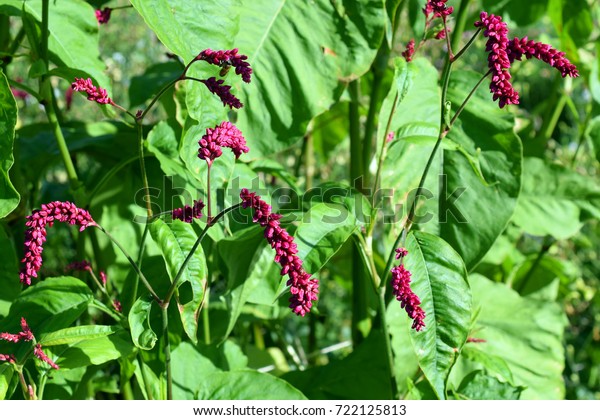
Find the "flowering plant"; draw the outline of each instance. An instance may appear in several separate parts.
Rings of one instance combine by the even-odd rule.
[[[566,341],[589,366],[588,393],[600,392],[600,385],[575,324],[592,307],[596,284],[581,282],[593,262],[580,243],[595,243],[597,224],[600,190],[585,172],[596,173],[599,164],[584,153],[589,139],[597,140],[597,60],[590,60],[588,40],[592,37],[566,9],[546,20],[534,8],[517,2],[361,0],[346,2],[288,0],[278,7],[267,1],[178,1],[158,0],[104,1],[98,10],[83,0],[24,2],[21,10],[0,4],[0,54],[2,59],[0,79],[0,218],[0,286],[0,398],[75,398],[178,399],[211,398],[301,399],[306,398],[367,399],[562,398],[584,392],[580,385],[563,380]],[[144,70],[133,67],[145,44],[154,50],[144,56]],[[578,5],[593,19],[587,1]],[[149,28],[158,40],[139,34]],[[566,314],[573,320],[565,334]]]

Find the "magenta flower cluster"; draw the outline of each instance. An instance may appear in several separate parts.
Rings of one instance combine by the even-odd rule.
[[[408,43],[406,49],[402,52],[402,56],[404,57],[407,62],[411,62],[415,51],[415,43],[414,39],[411,39]]]
[[[181,208],[177,208],[172,210],[171,214],[173,219],[181,220],[186,223],[192,223],[194,219],[198,219],[202,217],[202,210],[205,206],[201,200],[194,200],[193,206],[185,205]]]
[[[75,78],[75,82],[73,82],[71,86],[74,91],[81,91],[86,93],[88,100],[96,102],[100,104],[113,104],[112,98],[109,98],[106,90],[102,88],[94,86],[93,82],[90,78],[86,79],[80,78]]]
[[[20,273],[20,279],[22,283],[30,285],[32,277],[37,277],[38,272],[42,265],[42,257],[43,245],[46,240],[46,226],[51,227],[55,221],[78,225],[81,232],[87,227],[96,225],[90,214],[85,210],[79,208],[70,202],[61,202],[57,201],[42,205],[41,210],[34,210],[31,215],[27,217],[24,247],[24,257],[21,262],[26,264]]]
[[[565,58],[565,53],[554,49],[551,45],[533,41],[528,39],[528,37],[520,38],[515,38],[508,42],[508,56],[511,63],[515,60],[521,61],[524,54],[527,60],[533,57],[546,63],[560,71],[562,77],[570,76],[571,77],[578,77],[579,73],[575,65]]]
[[[444,18],[452,13],[454,9],[451,7],[446,6],[447,0],[435,1],[429,0],[426,5],[423,11],[428,19],[433,12],[433,17],[440,17]]]
[[[248,56],[239,54],[237,48],[230,50],[220,50],[214,51],[210,49],[207,49],[201,52],[195,59],[205,61],[211,64],[219,66],[225,69],[231,66],[235,68],[235,72],[237,75],[241,75],[242,79],[245,83],[250,83],[251,79],[252,70],[249,63],[247,62]]]
[[[65,267],[65,272],[74,271],[85,271],[92,272],[92,270],[91,263],[86,260],[81,260],[83,261],[76,261],[69,264]]]
[[[233,152],[236,158],[240,157],[242,153],[248,153],[249,149],[246,144],[246,141],[241,132],[237,127],[228,121],[225,121],[213,128],[207,128],[206,133],[199,141],[198,157],[206,162],[210,167],[214,160],[222,155],[222,147],[230,148]]]
[[[23,341],[28,342],[35,341],[35,337],[28,325],[25,318],[21,317],[21,332],[15,334],[7,333],[0,333],[0,340],[16,343]],[[59,366],[55,363],[43,352],[41,344],[37,343],[34,348],[34,355],[39,359],[49,364],[53,369],[59,369]],[[0,361],[7,361],[12,363],[16,363],[15,355],[8,355],[0,354]]]
[[[479,21],[475,22],[476,27],[484,28],[484,34],[488,39],[486,43],[486,51],[488,51],[488,64],[492,77],[490,89],[493,95],[493,101],[498,100],[501,109],[506,105],[519,104],[519,95],[510,82],[511,76],[509,70],[513,61],[522,59],[523,55],[528,59],[533,57],[545,62],[560,71],[562,76],[577,77],[579,74],[575,66],[566,59],[564,53],[556,50],[549,45],[524,38],[515,38],[509,42],[508,35],[508,27],[501,17],[485,12],[481,12]]]
[[[424,319],[426,314],[420,306],[421,302],[419,298],[412,290],[410,286],[411,278],[411,272],[405,268],[404,263],[391,269],[392,277],[391,284],[394,296],[401,303],[401,307],[405,310],[410,318],[413,319],[412,328],[418,331],[422,330],[425,326]],[[396,249],[396,259],[402,259],[408,254],[407,250],[403,248]]]
[[[475,27],[484,27],[484,36],[488,38],[486,45],[486,51],[488,51],[488,66],[491,72],[492,78],[490,85],[490,91],[492,92],[494,101],[498,100],[500,109],[507,105],[519,103],[519,95],[510,82],[511,76],[509,70],[511,63],[508,54],[508,27],[501,17],[481,11],[480,18],[481,20],[476,22]]]
[[[303,262],[297,255],[298,250],[293,238],[280,224],[281,214],[271,212],[271,206],[254,193],[250,193],[247,189],[242,189],[240,196],[243,208],[252,208],[254,222],[265,228],[264,236],[276,253],[275,260],[282,266],[281,275],[288,275],[287,284],[290,288],[291,296],[289,306],[296,315],[305,316],[312,307],[312,302],[317,300],[319,289],[318,280],[305,272],[302,266]]]
[[[95,15],[97,20],[99,24],[105,24],[109,22],[111,15],[112,9],[108,7],[103,8],[105,9],[99,10],[95,10]]]
[[[231,110],[234,108],[238,109],[244,106],[239,99],[234,95],[230,92],[231,86],[224,84],[224,80],[220,79],[217,80],[214,76],[209,78],[202,81],[211,93],[218,96],[221,100],[224,106],[229,106]]]

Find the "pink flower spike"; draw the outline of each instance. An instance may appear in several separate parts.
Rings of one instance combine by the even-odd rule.
[[[414,39],[411,39],[407,45],[407,46],[404,52],[402,52],[402,56],[404,57],[407,62],[411,62],[412,60],[413,55],[415,51],[415,43]]]
[[[281,265],[281,275],[288,275],[287,284],[290,288],[291,296],[289,306],[296,315],[305,316],[313,306],[312,302],[317,300],[319,289],[319,282],[309,274],[305,272],[302,266],[303,262],[297,255],[298,249],[293,237],[280,225],[281,214],[271,213],[271,206],[254,193],[250,193],[247,189],[242,189],[240,196],[243,208],[252,208],[254,222],[265,228],[264,234],[267,241],[276,252],[275,261]]]
[[[29,327],[26,322],[25,318],[21,318],[21,329],[22,331],[16,334],[6,333],[0,333],[0,340],[2,340],[17,343],[21,341],[31,341],[35,338]]]
[[[443,40],[445,39],[447,35],[447,31],[443,29],[442,29],[433,37],[438,40]]]
[[[510,82],[511,76],[509,69],[511,65],[508,54],[508,29],[506,23],[503,22],[501,17],[481,11],[480,18],[481,20],[476,22],[475,27],[484,27],[484,36],[488,38],[486,45],[486,51],[488,51],[488,66],[491,72],[492,78],[490,85],[490,90],[493,95],[493,101],[498,100],[500,109],[507,105],[519,103],[519,96]]]
[[[397,300],[401,302],[401,307],[404,308],[410,318],[413,319],[412,328],[418,331],[422,330],[425,326],[424,320],[425,316],[425,313],[420,306],[421,302],[419,298],[412,290],[410,286],[411,279],[411,275],[410,271],[406,270],[403,264],[395,267],[391,270],[392,276],[391,285]]]
[[[114,299],[112,303],[114,308],[117,312],[122,312],[122,306],[120,301],[116,299]]]
[[[96,18],[99,24],[105,24],[109,22],[111,15],[112,9],[107,7],[103,8],[105,9],[100,10],[96,10],[95,13]]]
[[[249,63],[245,60],[249,59],[247,56],[238,54],[238,49],[237,48],[230,50],[222,50],[214,51],[210,49],[207,49],[203,51],[197,56],[195,60],[202,60],[214,65],[220,66],[224,69],[228,69],[230,66],[234,66],[236,75],[241,75],[242,79],[245,83],[250,83],[251,79],[252,70]]]
[[[205,160],[210,167],[214,160],[222,155],[221,147],[226,147],[231,149],[235,155],[236,159],[240,157],[242,153],[248,153],[249,149],[241,132],[237,127],[228,121],[224,121],[216,127],[207,129],[205,134],[199,142],[198,158]]]
[[[42,205],[40,210],[34,210],[31,215],[27,217],[24,247],[24,257],[21,262],[25,263],[25,267],[21,269],[19,277],[22,283],[30,285],[32,277],[37,277],[42,264],[42,257],[43,245],[46,240],[46,227],[51,226],[57,221],[79,226],[81,231],[90,226],[95,226],[96,224],[89,213],[85,210],[79,208],[70,202],[62,202],[57,201]]]
[[[99,276],[103,286],[106,287],[107,281],[107,277],[104,271],[100,271]]]
[[[434,17],[445,17],[449,15],[453,12],[453,7],[446,6],[447,0],[435,1],[429,0],[426,5],[423,11],[428,19],[432,13]]]
[[[241,101],[230,92],[232,86],[224,85],[224,80],[218,80],[214,77],[210,78],[202,81],[206,86],[210,92],[218,96],[221,100],[224,105],[230,107],[230,109],[236,108],[238,109],[244,106]]]
[[[14,355],[8,354],[0,354],[0,362],[3,362],[16,363],[16,360]]]
[[[54,369],[58,370],[59,366],[55,363],[43,352],[41,344],[37,343],[34,349],[34,355],[40,360],[47,363]]]
[[[200,200],[194,200],[193,206],[186,205],[182,208],[177,208],[172,210],[172,218],[180,220],[186,223],[192,223],[194,219],[200,219],[202,216],[201,210],[205,207],[204,203]]]
[[[113,100],[109,98],[106,90],[102,88],[94,86],[93,82],[90,78],[86,79],[80,78],[75,78],[75,82],[73,82],[71,86],[74,91],[81,91],[86,93],[88,101],[93,101],[102,104],[114,104]]]
[[[521,61],[523,54],[528,59],[533,57],[546,63],[560,71],[562,77],[570,76],[574,78],[580,75],[575,65],[565,58],[565,53],[554,49],[551,45],[533,41],[525,37],[520,39],[516,38],[508,42],[508,56],[511,63],[515,60]]]
[[[408,250],[404,249],[406,248],[400,247],[402,248],[398,248],[395,250],[396,254],[396,259],[399,259],[404,257],[408,255]]]

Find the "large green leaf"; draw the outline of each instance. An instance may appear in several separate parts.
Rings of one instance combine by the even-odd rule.
[[[14,365],[10,363],[2,363],[0,366],[0,401],[10,397],[13,391],[10,391],[11,385],[15,376],[15,372]]]
[[[18,330],[21,317],[25,317],[31,329],[36,336],[41,337],[43,333],[55,331],[69,326],[82,314],[93,299],[93,294],[86,284],[74,277],[58,277],[56,278],[48,278],[41,282],[24,290],[15,300],[6,319],[0,321],[0,331],[9,331]]]
[[[476,273],[470,279],[473,295],[473,303],[480,311],[474,328],[477,332],[477,337],[486,341],[476,345],[485,353],[505,360],[512,372],[514,384],[527,387],[521,394],[522,399],[563,399],[565,394],[565,387],[562,375],[565,357],[563,343],[564,330],[567,320],[563,310],[558,303],[523,297],[505,285],[492,282]],[[480,367],[467,363],[462,357],[455,368],[464,375]]]
[[[268,374],[262,373],[255,371],[237,371],[235,372],[217,372],[209,375],[198,383],[198,388],[195,389],[196,399],[209,400],[302,400],[307,399],[301,392],[285,381]]]
[[[54,63],[74,69],[81,70],[95,79],[97,83],[110,93],[110,82],[104,71],[106,65],[99,59],[98,36],[98,25],[93,7],[83,0],[62,0],[50,2],[49,13],[49,32],[48,47]],[[23,10],[40,23],[42,19],[42,0],[30,0],[26,1],[14,0],[0,0],[0,11],[12,15],[20,16]]]
[[[238,125],[247,136],[252,156],[272,153],[294,143],[302,137],[310,120],[325,111],[337,101],[342,90],[341,83],[357,78],[368,70],[383,39],[386,20],[384,2],[376,0],[339,1],[319,0],[313,1],[308,8],[305,0],[242,0],[240,31],[236,39],[236,46],[248,56],[254,72],[252,82],[243,86],[243,100],[245,107],[239,115]]]
[[[456,392],[457,396],[461,399],[484,400],[512,400],[519,399],[524,387],[516,387],[508,383],[502,382],[494,377],[488,375],[481,371],[474,371],[466,376]]]
[[[99,365],[107,362],[113,360],[128,356],[133,352],[134,348],[129,338],[129,334],[126,331],[122,330],[113,334],[79,341],[64,345],[46,348],[45,349],[49,356],[54,359],[61,369],[72,369],[92,365]]]
[[[499,109],[484,89],[480,89],[472,98],[448,134],[449,139],[461,146],[460,150],[443,150],[443,183],[439,204],[439,219],[440,235],[460,254],[469,270],[478,263],[504,229],[513,213],[520,190],[522,163],[522,148],[520,140],[513,131],[514,121],[511,115]],[[473,73],[462,71],[454,74],[449,88],[448,97],[456,107],[461,103],[481,76]]]
[[[44,346],[53,346],[76,343],[83,341],[107,336],[113,334],[122,328],[115,326],[91,325],[82,325],[84,326],[71,327],[48,333],[43,335],[38,341]]]
[[[175,349],[172,352],[172,370],[175,399],[194,399],[194,390],[198,389],[205,378],[217,372],[242,370],[247,367],[248,360],[240,348],[229,339],[221,345],[214,344],[210,346],[199,344],[195,347],[189,343],[183,342]],[[189,368],[194,365],[194,369]]]
[[[600,188],[596,180],[578,173],[558,164],[546,164],[543,160],[536,158],[526,158],[524,167],[523,182],[523,189],[512,221],[528,233],[539,236],[550,235],[558,239],[566,239],[579,231],[585,219],[590,213],[596,217],[600,217]]]
[[[14,161],[13,154],[13,144],[17,119],[17,106],[9,85],[5,76],[0,70],[0,218],[4,217],[17,207],[20,199],[19,194],[11,183],[8,173]]]
[[[355,215],[344,206],[339,204],[325,203],[318,203],[305,213],[294,234],[294,238],[298,248],[298,255],[303,261],[303,268],[309,273],[316,275],[332,256],[336,254],[356,229],[357,225]]]
[[[0,297],[0,317],[4,317],[8,314],[10,306],[21,290],[21,285],[19,279],[19,264],[14,247],[13,241],[7,235],[5,231],[4,226],[0,225],[0,253],[2,257],[0,260],[0,290],[2,290]]]
[[[401,307],[396,300],[392,300],[388,305],[386,313],[386,320],[388,324],[388,330],[391,336],[391,344],[394,356],[394,363],[395,377],[400,395],[407,391],[407,380],[414,378],[419,370],[418,358],[415,353],[410,335],[410,330],[412,322]]]
[[[193,342],[197,343],[198,317],[204,300],[208,273],[204,254],[202,246],[197,246],[182,274],[178,281],[176,292],[177,305],[185,332]],[[150,224],[150,234],[161,250],[172,283],[192,249],[197,239],[197,235],[191,224],[177,220],[173,220],[170,225],[159,219]],[[191,290],[191,296],[183,293],[183,284]]]
[[[471,321],[471,294],[464,264],[460,257],[451,246],[438,237],[424,232],[414,232],[408,236],[406,246],[409,252],[404,261],[405,266],[412,274],[411,288],[421,300],[421,306],[426,313],[425,328],[419,332],[411,330],[411,337],[420,367],[440,399],[446,399],[446,385],[450,371],[456,360],[458,353],[466,341]]]
[[[280,267],[273,261],[275,254],[270,248],[264,237],[264,230],[259,226],[237,232],[232,236],[218,242],[218,251],[223,264],[224,273],[227,279],[227,289],[226,300],[228,308],[228,322],[225,337],[231,332],[244,306],[248,302],[270,305],[276,300],[281,280]]]

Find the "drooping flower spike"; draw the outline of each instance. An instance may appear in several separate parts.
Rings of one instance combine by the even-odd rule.
[[[209,166],[214,162],[214,160],[222,155],[222,147],[231,148],[237,160],[243,153],[248,153],[249,149],[246,144],[246,141],[241,132],[237,127],[228,121],[225,121],[213,128],[207,128],[206,133],[199,141],[198,157],[206,161]]]
[[[275,261],[281,265],[281,275],[288,275],[287,284],[290,288],[291,296],[289,306],[296,315],[304,316],[312,309],[313,301],[317,300],[319,289],[318,280],[314,278],[303,269],[301,260],[297,255],[298,249],[293,237],[281,226],[279,221],[282,217],[279,213],[271,213],[271,206],[254,193],[250,193],[247,189],[242,189],[240,196],[243,208],[252,208],[254,222],[265,228],[265,237],[270,245],[276,252]]]
[[[94,86],[93,82],[90,78],[86,79],[80,78],[75,78],[75,82],[72,83],[71,88],[75,91],[81,91],[86,93],[88,101],[93,101],[102,104],[107,104],[114,105],[113,99],[109,98],[106,90],[102,88]]]
[[[231,86],[224,84],[224,80],[220,79],[217,80],[215,77],[209,77],[211,78],[202,81],[211,93],[213,93],[220,98],[224,106],[229,106],[231,110],[234,108],[238,109],[244,106],[239,99],[234,95],[230,92]]]
[[[245,83],[250,83],[251,79],[252,70],[249,63],[247,62],[248,56],[239,54],[237,48],[230,50],[220,50],[214,51],[210,49],[207,49],[201,52],[195,59],[205,61],[211,64],[219,66],[223,68],[221,75],[228,70],[229,67],[234,67],[236,75],[241,75],[242,79]]]
[[[551,45],[533,41],[528,39],[528,37],[522,38],[515,38],[508,43],[508,56],[511,63],[515,60],[521,61],[524,54],[526,59],[535,58],[542,61],[559,70],[563,78],[567,76],[574,77],[578,77],[579,73],[575,65],[565,58],[565,53],[554,49]]]
[[[394,296],[401,303],[401,307],[405,310],[410,318],[413,319],[412,328],[418,331],[422,330],[425,326],[424,319],[426,314],[420,306],[421,302],[419,298],[412,290],[410,286],[411,278],[411,272],[405,268],[404,263],[391,269],[392,277],[391,284]],[[396,249],[396,259],[404,258],[409,252],[403,248]]]
[[[37,277],[39,271],[42,265],[42,257],[43,245],[46,240],[46,226],[51,227],[55,221],[78,225],[81,232],[88,227],[96,225],[88,211],[79,208],[74,204],[70,202],[64,202],[57,201],[42,205],[40,210],[34,210],[31,215],[27,217],[24,247],[24,257],[21,262],[25,264],[20,273],[20,281],[25,284],[30,285],[32,277]]]
[[[415,43],[414,39],[411,39],[408,43],[405,50],[402,52],[402,56],[404,57],[407,62],[411,62],[412,60],[413,55],[415,51]]]
[[[186,205],[181,208],[177,208],[172,210],[172,218],[188,223],[192,223],[194,219],[198,219],[202,217],[201,211],[205,207],[204,203],[200,200],[194,200],[193,206]]]

